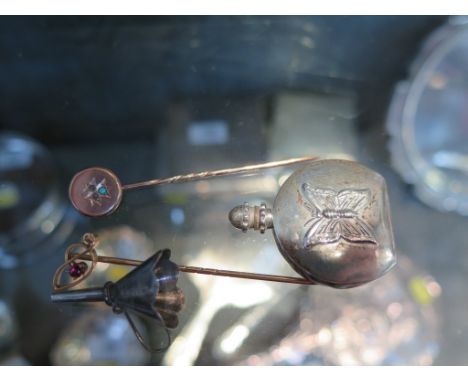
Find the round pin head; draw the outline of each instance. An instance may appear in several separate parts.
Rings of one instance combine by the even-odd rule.
[[[98,217],[107,215],[113,212],[120,205],[122,198],[122,187],[120,182],[116,175],[111,171],[107,169],[97,167],[93,167],[81,171],[74,176],[69,187],[69,197],[72,204],[80,213],[92,217]]]

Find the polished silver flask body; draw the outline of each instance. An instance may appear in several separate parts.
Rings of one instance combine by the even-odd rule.
[[[272,211],[274,236],[280,251],[284,257],[297,272],[307,279],[338,288],[348,288],[360,285],[376,279],[390,270],[396,263],[393,234],[385,180],[381,175],[353,161],[339,160],[319,160],[311,163],[293,173],[281,187],[275,199]]]

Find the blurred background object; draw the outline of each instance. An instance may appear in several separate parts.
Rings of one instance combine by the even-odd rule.
[[[358,114],[355,97],[350,94],[346,95],[332,94],[323,95],[294,92],[285,92],[277,94],[273,101],[273,113],[271,125],[269,156],[269,160],[276,160],[280,158],[310,155],[312,147],[314,155],[325,158],[356,160],[359,155],[359,148],[355,120]],[[294,125],[294,133],[290,132]]]
[[[430,34],[451,20],[442,17],[2,17],[0,24],[0,126],[4,143],[13,135],[23,149],[13,155],[7,144],[1,144],[0,214],[9,213],[22,219],[1,219],[0,246],[6,265],[0,265],[0,296],[14,313],[15,335],[0,353],[1,363],[58,364],[178,364],[223,365],[260,360],[292,342],[303,353],[292,357],[277,351],[275,360],[298,364],[468,364],[468,308],[466,301],[468,262],[468,219],[421,204],[391,165],[386,128],[386,118],[395,85],[408,77],[408,69]],[[102,235],[102,253],[124,257],[143,258],[162,248],[171,248],[174,263],[256,272],[290,273],[271,235],[244,234],[231,227],[227,215],[234,205],[264,201],[271,204],[280,186],[294,168],[277,169],[256,174],[127,193],[121,208],[111,216],[100,219],[85,218],[74,213],[67,199],[68,182],[77,171],[97,165],[113,170],[125,184],[164,176],[313,154],[354,159],[384,175],[388,185],[397,248],[409,258],[383,279],[383,292],[373,283],[361,290],[331,291],[321,287],[308,288],[181,275],[179,283],[188,300],[169,352],[147,358],[120,316],[103,317],[93,308],[51,306],[49,299],[54,271],[63,261],[64,249],[88,231]],[[463,65],[464,27],[458,21],[456,45],[444,45],[460,55],[454,66],[441,57],[442,68],[456,68],[460,73],[444,72],[448,83],[460,83],[456,92],[431,90],[430,104],[422,101],[419,115],[444,124],[449,113],[458,121],[458,106],[463,103]],[[457,147],[443,145],[431,148],[451,153],[451,162],[466,154],[459,122],[448,127]],[[105,266],[88,285],[96,286],[129,270]],[[29,156],[38,166],[11,173],[7,164],[24,163]],[[44,220],[29,220],[44,202],[51,214]],[[463,179],[463,171],[443,168],[452,180]],[[428,284],[440,286],[441,297],[430,297]],[[426,130],[417,130],[423,144]],[[157,338],[148,325],[148,335]],[[30,199],[37,204],[21,204]],[[445,128],[426,131],[446,132]]]
[[[0,300],[0,351],[12,345],[17,333],[16,322],[15,324],[13,313],[8,305],[4,301]]]
[[[441,287],[431,276],[420,270],[416,269],[407,257],[399,255],[399,268],[380,279],[362,287],[344,291],[338,291],[321,287],[317,290],[307,289],[301,299],[300,312],[291,321],[291,328],[283,338],[279,337],[277,343],[270,347],[268,353],[252,354],[241,363],[248,365],[431,365],[439,352],[440,328],[440,313],[437,302],[441,292]],[[254,324],[257,330],[268,325],[268,317],[263,317],[263,321]],[[246,337],[245,342],[255,342],[255,333],[251,333],[252,338]],[[269,338],[274,338],[276,331],[272,331]],[[249,333],[251,328],[245,328]]]
[[[397,170],[406,181],[414,185],[416,195],[424,202],[441,211],[454,211],[468,216],[468,115],[466,109],[468,97],[468,19],[464,17],[453,17],[448,24],[438,29],[430,35],[412,65],[409,79],[398,84],[393,97],[387,123],[392,139],[390,143],[392,162]]]
[[[0,268],[14,268],[22,264],[38,261],[55,249],[63,242],[74,226],[66,217],[65,196],[59,193],[56,167],[52,157],[46,149],[38,143],[24,136],[13,133],[1,133],[0,139]]]
[[[96,365],[107,366],[118,365],[146,365],[149,361],[150,355],[138,342],[125,316],[117,316],[105,306],[101,308],[96,308],[80,316],[65,330],[52,351],[51,356],[54,365],[85,365],[89,366]],[[146,337],[146,332],[141,334]]]

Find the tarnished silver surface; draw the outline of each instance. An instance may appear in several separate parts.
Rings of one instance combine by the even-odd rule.
[[[307,279],[338,288],[348,288],[360,285],[378,278],[392,268],[396,262],[388,199],[385,181],[381,175],[353,161],[332,159],[315,161],[292,174],[280,188],[271,210],[264,205],[250,207],[246,204],[233,208],[228,217],[235,227],[244,231],[250,228],[264,232],[266,228],[273,228],[276,242],[283,256],[296,271]]]
[[[262,235],[268,229],[273,228],[273,219],[271,209],[267,207],[265,203],[263,203],[259,206],[250,206],[246,201],[243,204],[235,207],[229,212],[229,220],[233,226],[245,232],[249,229],[259,230]]]
[[[295,270],[306,278],[335,287],[344,288],[356,286],[373,280],[385,274],[395,263],[393,236],[385,180],[377,173],[355,162],[342,160],[323,160],[313,162],[292,174],[282,186],[276,198],[272,209],[275,239],[282,254]]]

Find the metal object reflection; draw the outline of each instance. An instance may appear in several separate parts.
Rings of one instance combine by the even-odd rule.
[[[251,207],[247,204],[233,208],[229,215],[232,225],[245,232],[250,228],[263,232],[267,229],[272,229],[279,250],[294,270],[308,280],[338,288],[350,288],[372,281],[384,275],[395,265],[396,261],[386,184],[384,178],[377,173],[353,161],[337,160],[316,160],[293,173],[282,185],[271,209],[263,205]]]
[[[315,289],[306,291],[305,297],[300,299],[301,309],[297,322],[284,338],[278,340],[267,351],[245,356],[243,345],[254,333],[251,328],[247,327],[251,332],[241,343],[233,354],[225,354],[231,360],[243,355],[243,360],[238,363],[245,365],[315,365],[319,364],[336,365],[428,365],[432,364],[439,351],[440,330],[440,313],[438,300],[442,291],[440,285],[428,274],[420,270],[407,258],[400,255],[401,266],[393,272],[375,282],[359,288],[339,292],[332,289],[323,289],[317,294]],[[255,323],[255,327],[265,328],[268,324],[265,318],[264,322]]]
[[[65,328],[51,352],[51,360],[54,365],[68,366],[85,365],[89,366],[94,365],[144,365],[149,363],[151,355],[139,345],[130,329],[130,325],[124,317],[118,316],[107,310],[101,309],[94,309],[83,314]],[[143,335],[146,336],[146,331],[142,327]]]

